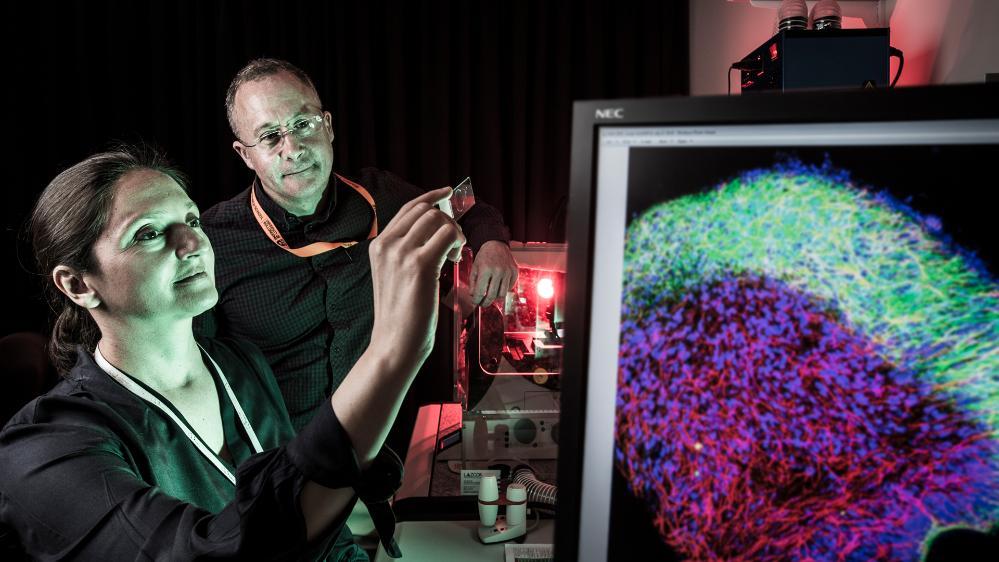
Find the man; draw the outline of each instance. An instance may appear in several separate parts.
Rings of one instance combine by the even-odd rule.
[[[232,147],[256,176],[250,188],[206,211],[201,219],[216,250],[219,302],[212,314],[199,317],[195,329],[207,335],[230,335],[250,340],[263,350],[278,380],[294,426],[300,430],[311,418],[314,410],[338,386],[367,345],[373,317],[372,291],[367,246],[404,203],[423,192],[390,173],[368,168],[352,179],[333,173],[333,117],[325,109],[309,76],[285,60],[259,59],[248,63],[232,80],[226,98],[227,115],[235,138]],[[517,268],[507,243],[508,233],[497,210],[479,201],[459,220],[474,255],[471,296],[476,303],[488,303],[505,294],[517,279]],[[396,434],[388,442],[404,454],[409,435]]]

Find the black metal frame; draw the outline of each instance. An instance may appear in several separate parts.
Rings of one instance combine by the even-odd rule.
[[[574,104],[568,226],[568,257],[565,325],[564,374],[562,383],[558,480],[559,493],[555,544],[556,560],[574,562],[578,557],[584,422],[586,418],[587,359],[586,354],[591,312],[590,303],[594,264],[592,258],[595,205],[596,140],[599,127],[629,125],[731,125],[925,120],[999,118],[999,83],[894,89],[755,94],[751,96],[580,101]]]

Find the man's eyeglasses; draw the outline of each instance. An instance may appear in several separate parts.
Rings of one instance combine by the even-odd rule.
[[[259,146],[269,151],[274,151],[279,147],[285,135],[293,135],[298,141],[313,136],[319,129],[324,120],[324,115],[320,114],[315,116],[303,117],[297,119],[288,126],[283,132],[279,129],[268,130],[260,135],[255,144],[246,144],[238,141],[248,148]]]

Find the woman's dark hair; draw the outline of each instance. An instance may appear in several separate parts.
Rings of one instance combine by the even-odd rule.
[[[44,277],[45,295],[56,317],[48,350],[54,365],[60,374],[67,374],[76,361],[76,346],[81,345],[92,352],[100,337],[100,331],[89,312],[74,303],[56,288],[51,278],[52,270],[59,265],[72,267],[79,272],[98,271],[92,248],[107,223],[118,180],[131,170],[146,169],[158,171],[172,178],[186,191],[187,183],[183,175],[168,162],[161,152],[146,146],[120,145],[107,152],[96,154],[63,171],[52,180],[38,199],[29,222],[30,235],[39,270]]]

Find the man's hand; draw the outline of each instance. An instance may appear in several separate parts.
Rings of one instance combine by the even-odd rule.
[[[514,285],[518,279],[519,271],[515,260],[507,244],[499,241],[488,241],[481,246],[473,261],[469,282],[471,293],[472,302],[479,306],[486,305],[504,296]]]

